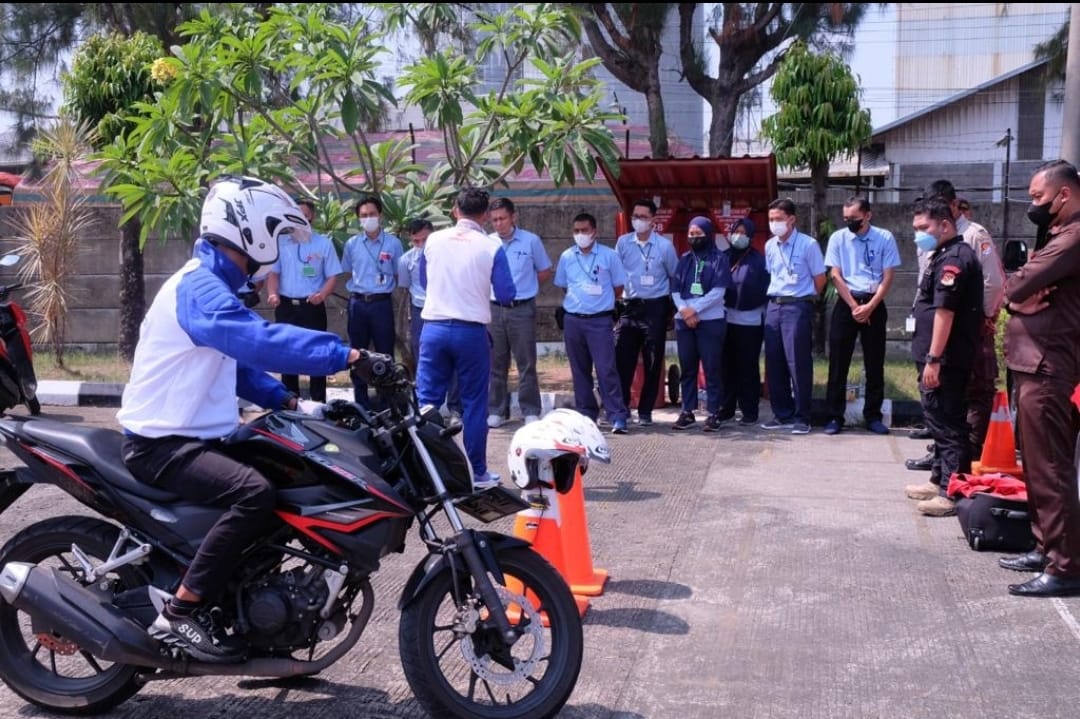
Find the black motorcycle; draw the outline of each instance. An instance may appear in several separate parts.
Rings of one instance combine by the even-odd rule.
[[[10,299],[10,293],[23,287],[21,282],[9,285],[0,285],[0,412],[23,403],[32,415],[40,415],[41,407],[36,395],[37,381],[33,363],[33,352],[25,312],[18,303]],[[20,255],[6,255],[0,258],[0,266],[12,266],[20,261]]]
[[[455,436],[461,424],[446,426],[435,408],[420,408],[405,369],[383,355],[365,354],[353,370],[380,394],[386,408],[374,414],[352,402],[332,401],[321,418],[295,411],[272,411],[242,425],[222,446],[228,453],[253,466],[276,484],[280,522],[275,531],[247,548],[211,617],[220,629],[243,638],[249,646],[246,658],[238,664],[204,664],[148,635],[147,630],[222,510],[194,504],[135,480],[121,461],[121,432],[16,416],[0,420],[0,439],[26,466],[8,473],[0,483],[0,512],[36,482],[55,485],[104,518],[62,515],[35,523],[12,537],[0,552],[0,679],[27,702],[61,713],[100,713],[130,698],[149,680],[188,676],[233,675],[280,678],[315,674],[340,659],[357,643],[373,611],[372,577],[388,554],[403,551],[408,529],[415,523],[429,553],[406,581],[400,596],[399,648],[404,675],[419,701],[432,716],[500,719],[555,716],[576,685],[584,650],[580,617],[567,583],[548,562],[521,539],[466,527],[462,515],[487,523],[526,508],[518,494],[500,486],[474,493],[468,462]]]

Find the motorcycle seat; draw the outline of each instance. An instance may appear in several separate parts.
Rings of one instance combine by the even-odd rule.
[[[116,430],[97,427],[88,427],[49,420],[34,420],[21,423],[18,433],[31,442],[54,448],[93,467],[112,487],[157,503],[166,504],[180,500],[178,495],[157,489],[134,478],[122,460],[122,450],[123,434]]]

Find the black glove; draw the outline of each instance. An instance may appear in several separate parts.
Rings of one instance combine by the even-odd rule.
[[[561,306],[555,308],[554,315],[555,321],[557,326],[560,331],[564,330],[564,321],[566,310]]]

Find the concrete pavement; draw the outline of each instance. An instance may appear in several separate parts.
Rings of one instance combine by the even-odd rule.
[[[592,464],[584,480],[593,565],[611,573],[603,595],[593,598],[585,617],[585,662],[577,688],[562,716],[577,719],[843,718],[1073,718],[1079,705],[1080,599],[1025,599],[1008,596],[1006,585],[1029,576],[997,568],[997,553],[976,553],[964,542],[956,518],[923,518],[903,495],[903,485],[924,478],[903,468],[903,459],[923,455],[923,446],[899,431],[884,437],[854,430],[829,438],[816,429],[807,437],[734,426],[713,434],[671,431],[674,410],[655,411],[656,426],[608,438],[614,461],[609,465]],[[179,714],[195,717],[256,715],[284,719],[423,716],[403,679],[398,657],[396,597],[404,578],[423,553],[411,536],[404,556],[388,556],[374,582],[377,608],[363,640],[345,659],[313,679],[290,683],[216,678],[154,682],[110,715],[127,719]],[[57,491],[34,488],[0,517],[0,537],[41,517],[86,511]],[[114,426],[114,410],[82,407],[44,407],[47,418]],[[513,422],[489,433],[489,465],[505,469],[507,444],[520,423]],[[7,690],[0,689],[0,716],[40,716]],[[511,517],[488,527],[511,533]]]

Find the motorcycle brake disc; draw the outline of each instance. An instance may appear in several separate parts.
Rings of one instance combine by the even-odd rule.
[[[540,614],[528,599],[523,596],[511,592],[504,587],[497,585],[496,590],[504,607],[512,606],[525,615],[517,626],[524,628],[524,632],[514,647],[522,646],[522,639],[529,637],[532,641],[532,650],[527,658],[514,657],[515,670],[510,671],[487,655],[477,657],[473,643],[464,637],[460,643],[463,656],[479,678],[491,684],[507,686],[524,680],[532,674],[546,650],[543,634],[543,622]]]

